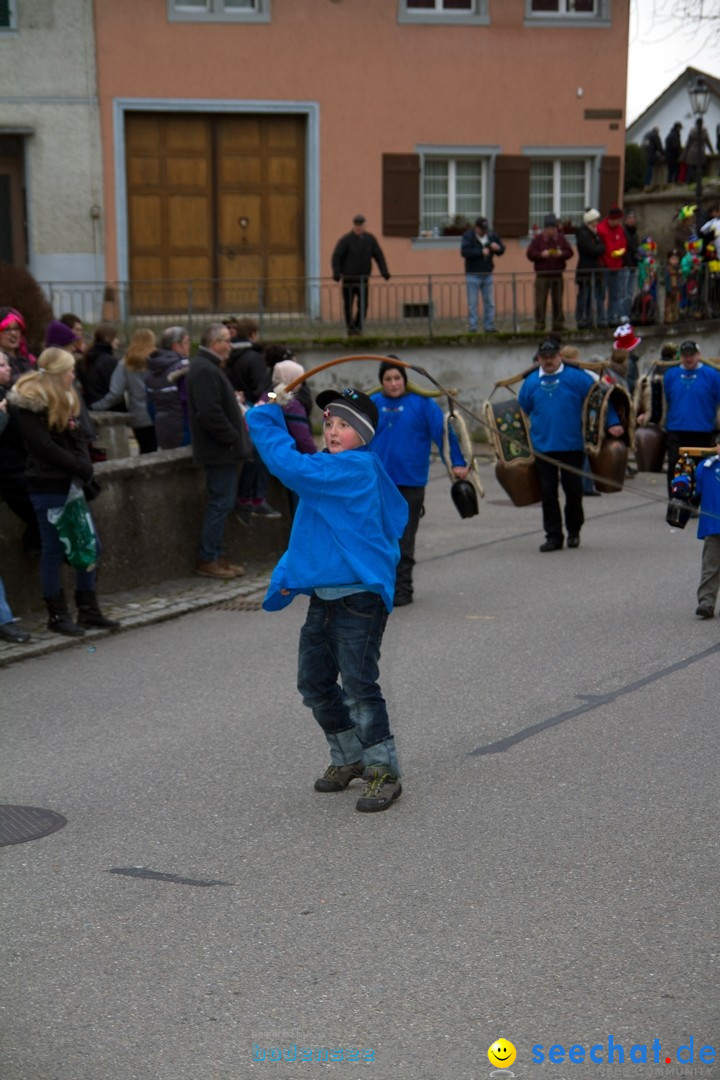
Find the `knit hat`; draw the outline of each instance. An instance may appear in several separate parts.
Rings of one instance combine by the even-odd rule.
[[[304,369],[301,364],[294,360],[290,359],[286,359],[275,364],[272,370],[272,381],[273,387],[280,384],[286,385],[305,373]]]
[[[363,444],[369,443],[374,436],[378,421],[378,410],[373,401],[366,395],[352,387],[347,387],[340,391],[328,390],[321,392],[316,399],[317,404],[327,415],[336,416],[346,421],[359,435]]]
[[[401,375],[406,386],[408,381],[407,369],[399,364],[392,363],[392,359],[388,361],[384,361],[379,365],[378,376],[381,383],[385,374],[389,371],[398,371]]]
[[[557,227],[558,223],[556,216],[552,213],[548,213],[550,214],[545,215],[543,222],[543,227],[546,228]]]
[[[593,208],[588,208],[583,215],[583,222],[585,225],[589,225],[597,221],[601,218],[599,211]]]
[[[51,375],[56,375],[61,374],[75,367],[75,360],[71,353],[63,349],[56,347],[45,348],[38,358],[38,367],[41,373],[45,372]]]
[[[625,323],[618,327],[614,332],[614,349],[624,349],[628,351],[632,351],[642,343],[642,339],[636,335],[630,323]]]
[[[49,324],[46,330],[45,337],[45,346],[56,346],[63,349],[72,344],[76,341],[76,336],[73,330],[58,320],[53,320]]]
[[[610,209],[608,213],[608,218],[621,218],[624,216],[624,212],[622,208],[615,204]]]

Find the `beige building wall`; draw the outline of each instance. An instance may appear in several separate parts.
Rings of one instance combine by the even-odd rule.
[[[462,272],[458,238],[425,239],[382,234],[383,154],[450,153],[475,148],[495,155],[562,154],[562,148],[585,149],[595,162],[590,195],[599,198],[598,162],[604,157],[618,158],[620,192],[624,142],[629,0],[597,0],[604,18],[586,22],[569,18],[536,22],[528,18],[529,0],[487,0],[487,23],[417,24],[401,21],[404,0],[266,0],[269,20],[250,24],[216,21],[174,21],[168,16],[173,0],[95,0],[103,142],[105,229],[108,279],[127,274],[127,206],[124,192],[122,126],[127,109],[153,107],[251,111],[254,103],[282,112],[283,103],[306,106],[312,119],[307,164],[307,274],[328,277],[333,246],[359,210],[367,216],[367,228],[378,237],[393,275]],[[524,254],[526,238],[514,237],[498,269],[530,269]],[[506,192],[494,188],[490,177],[488,213],[497,220]]]
[[[25,193],[27,213],[27,254],[29,268],[41,282],[103,280],[104,271],[101,212],[103,197],[92,0],[21,0],[17,5],[17,29],[0,34],[0,135],[17,135],[23,140]]]

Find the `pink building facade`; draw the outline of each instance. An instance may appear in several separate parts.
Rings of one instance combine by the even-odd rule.
[[[329,278],[332,248],[359,211],[381,245],[394,279],[406,275],[456,275],[463,272],[456,226],[484,214],[508,244],[498,271],[528,271],[525,248],[530,231],[551,210],[572,229],[590,204],[604,213],[622,193],[629,0],[122,0],[94,0],[97,68],[103,150],[105,278],[133,282],[191,280],[197,282],[199,306],[211,310],[236,307],[227,282],[263,279],[281,306],[293,281],[307,300],[307,282]]]

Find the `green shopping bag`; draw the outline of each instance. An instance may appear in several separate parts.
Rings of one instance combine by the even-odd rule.
[[[97,558],[97,543],[91,516],[82,488],[74,482],[70,488],[65,504],[60,508],[47,510],[47,518],[55,528],[65,552],[65,559],[74,569],[89,570],[94,568]]]

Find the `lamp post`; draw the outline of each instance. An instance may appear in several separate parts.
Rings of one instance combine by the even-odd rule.
[[[698,236],[702,223],[702,165],[704,154],[703,137],[703,117],[709,107],[710,89],[702,76],[697,76],[693,83],[689,84],[688,91],[693,113],[696,117],[696,153],[697,159],[696,190],[696,201],[697,205],[696,216]]]

